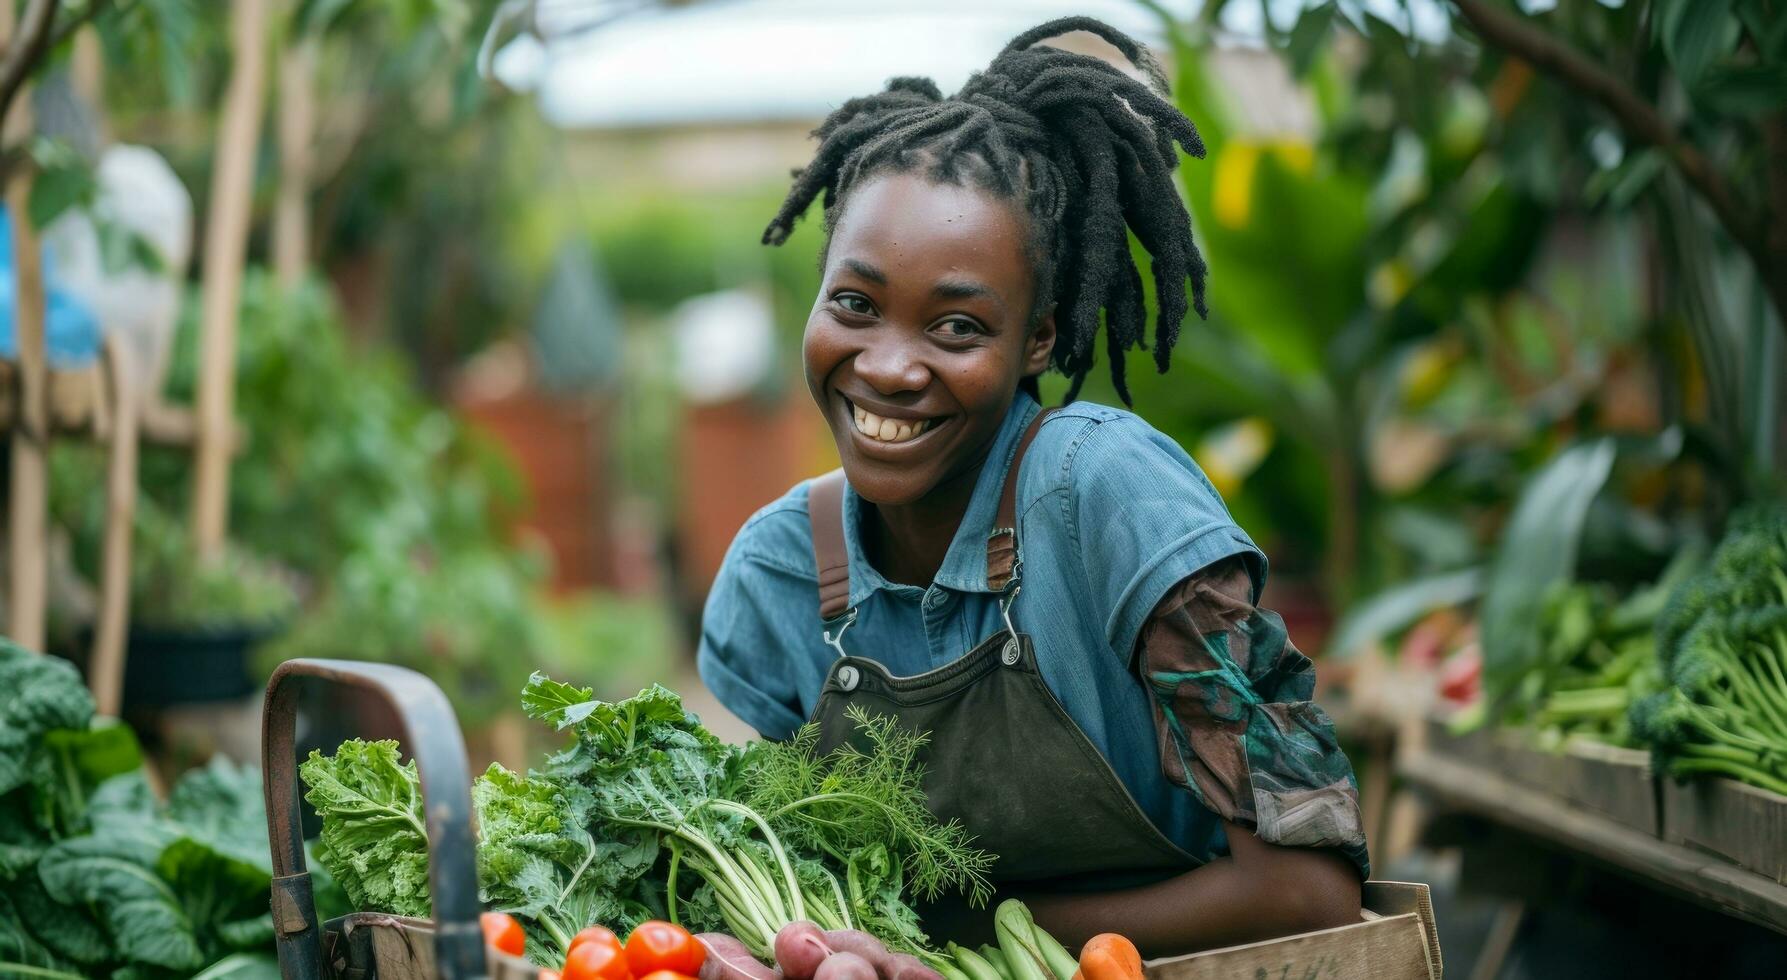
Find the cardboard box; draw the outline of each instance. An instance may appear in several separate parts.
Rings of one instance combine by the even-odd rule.
[[[1257,980],[1261,978],[1332,978],[1338,980],[1439,980],[1444,970],[1427,885],[1376,881],[1364,884],[1362,919],[1359,923],[1266,941],[1151,962],[1144,968],[1148,980]]]
[[[1720,858],[1780,883],[1787,884],[1787,796],[1725,778],[1699,778],[1683,782],[1665,777],[1662,781],[1662,819],[1664,839]]]

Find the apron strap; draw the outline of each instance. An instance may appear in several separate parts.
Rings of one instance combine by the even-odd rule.
[[[841,467],[815,479],[809,485],[808,506],[812,541],[817,573],[821,621],[830,622],[847,611],[850,591],[848,557],[844,534],[842,504],[846,478]]]
[[[987,582],[989,588],[995,591],[1004,591],[1011,583],[1016,572],[1017,552],[1016,529],[1017,525],[1016,504],[1018,479],[1022,460],[1045,419],[1058,409],[1046,408],[1037,413],[1020,438],[1007,473],[992,532],[989,537]]]
[[[841,468],[811,480],[808,493],[808,507],[818,584],[820,620],[829,623],[848,612],[850,590],[848,558],[844,535],[842,503],[846,480]],[[1017,554],[1016,529],[1016,506],[1017,482],[1021,463],[1041,424],[1056,409],[1043,409],[1033,418],[1018,442],[1005,481],[988,547],[988,585],[996,591],[1003,590],[1012,580]]]

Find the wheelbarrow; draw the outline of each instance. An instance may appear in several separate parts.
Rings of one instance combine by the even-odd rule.
[[[271,905],[281,975],[288,980],[518,980],[538,977],[538,967],[486,947],[481,932],[469,774],[464,743],[457,720],[443,692],[423,674],[388,664],[300,658],[279,665],[268,682],[263,719],[263,775],[273,871]],[[402,726],[402,746],[416,762],[424,800],[432,920],[359,912],[319,923],[303,846],[295,740],[298,697],[303,679],[374,694],[388,706]]]

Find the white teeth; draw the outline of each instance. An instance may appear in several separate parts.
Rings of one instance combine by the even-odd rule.
[[[861,434],[881,442],[890,443],[901,443],[916,437],[931,428],[931,420],[908,421],[884,418],[853,404],[855,425]]]

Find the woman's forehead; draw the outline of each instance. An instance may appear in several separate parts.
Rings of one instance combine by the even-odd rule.
[[[934,181],[916,174],[891,174],[870,179],[852,189],[843,213],[833,230],[827,256],[828,272],[869,265],[888,277],[970,275],[998,288],[1020,289],[1031,273],[1025,250],[1024,227],[1014,203],[975,186]]]

